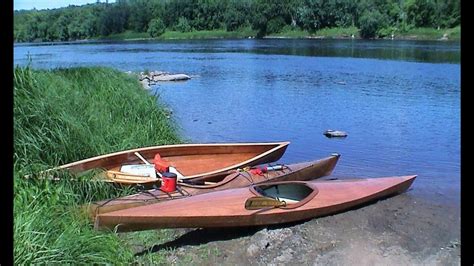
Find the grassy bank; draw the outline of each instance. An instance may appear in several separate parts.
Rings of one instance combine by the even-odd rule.
[[[448,29],[444,29],[422,28],[415,28],[408,30],[404,32],[395,32],[395,38],[407,39],[426,40],[438,40],[442,38],[446,34],[448,40],[460,40],[460,35],[461,27],[460,26]]]
[[[216,30],[208,31],[195,31],[187,32],[171,31],[167,31],[157,39],[204,39],[227,38],[247,38],[250,36],[255,36],[257,32],[249,28],[237,31]]]
[[[97,39],[102,40],[139,40],[150,39],[148,40],[157,39],[162,40],[185,39],[221,39],[226,38],[230,39],[235,38],[248,38],[249,36],[253,37],[256,36],[256,31],[249,28],[245,28],[237,31],[215,30],[192,31],[188,32],[172,31],[167,31],[158,37],[156,38],[151,38],[149,34],[145,32],[126,31],[122,33],[114,34],[102,37],[97,37]]]
[[[266,37],[293,38],[325,38],[340,39],[353,38],[360,38],[359,29],[355,27],[350,27],[346,28],[325,28],[312,33],[306,31],[296,30],[285,30],[279,33],[268,36]],[[448,40],[460,41],[460,26],[454,28],[448,29],[418,28],[415,28],[404,31],[394,31],[394,39],[402,39],[425,40],[439,40],[446,34]],[[389,36],[385,38],[392,38]]]
[[[286,27],[280,32],[267,35],[265,38],[325,38],[338,39],[356,38],[360,38],[359,29],[355,27],[346,27],[326,28],[313,32]],[[256,37],[257,32],[248,27],[237,31],[216,30],[206,31],[193,31],[189,32],[167,31],[163,34],[155,39],[163,40],[180,39],[213,39],[222,38],[224,39]],[[460,41],[460,26],[454,28],[448,29],[420,28],[415,28],[404,31],[394,31],[394,39],[434,40],[440,40],[446,33],[448,40]],[[100,37],[97,39],[118,40],[122,40],[153,39],[146,33],[140,33],[131,31],[127,31],[122,33],[110,35],[105,37]],[[390,36],[385,38],[392,38]]]
[[[356,38],[360,38],[359,29],[355,27],[339,28],[328,28],[319,30],[315,32],[310,32],[297,29],[291,29],[289,26],[278,33],[269,34],[264,38],[319,38],[338,39]],[[189,32],[167,31],[155,39],[162,40],[185,39],[227,39],[256,37],[257,31],[247,28],[236,31],[217,30],[205,31],[193,31]],[[394,39],[432,40],[440,40],[446,33],[448,40],[458,41],[461,37],[461,26],[450,29],[415,28],[404,31],[394,31]],[[134,40],[145,39],[154,40],[145,32],[139,32],[127,31],[125,32],[97,38],[104,40]],[[391,36],[386,37],[390,38]]]
[[[149,34],[146,32],[138,32],[127,30],[127,31],[120,33],[112,34],[105,36],[100,36],[96,37],[96,39],[101,40],[124,40],[143,39],[151,39]]]
[[[47,71],[33,70],[29,68],[14,68],[14,252],[14,264],[82,263],[87,264],[129,264],[135,259],[128,243],[111,233],[94,231],[93,226],[79,210],[78,206],[88,202],[130,193],[127,189],[117,190],[106,184],[91,180],[91,176],[84,176],[78,181],[43,181],[22,179],[24,175],[76,160],[120,150],[144,146],[176,143],[180,141],[164,110],[156,105],[156,99],[143,90],[136,79],[118,71],[105,68],[79,68]]]
[[[355,37],[359,37],[359,30],[355,27],[349,27],[347,28],[327,28],[319,30],[313,33],[297,29],[290,29],[284,30],[280,33],[272,34],[268,37],[294,38],[349,38],[353,35]]]

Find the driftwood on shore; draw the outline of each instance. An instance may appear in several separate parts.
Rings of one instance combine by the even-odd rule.
[[[156,71],[146,72],[140,72],[138,75],[138,79],[145,89],[150,89],[151,84],[152,85],[156,85],[158,81],[159,82],[168,81],[183,81],[191,79],[191,77],[185,74],[172,74],[168,72]],[[130,71],[126,72],[129,74],[134,74]]]

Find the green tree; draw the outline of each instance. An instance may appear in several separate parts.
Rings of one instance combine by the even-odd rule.
[[[434,26],[435,18],[435,5],[433,0],[408,0],[405,6],[406,8],[407,18],[410,23],[417,27],[425,27]]]
[[[227,31],[233,31],[244,26],[249,24],[250,19],[253,17],[252,1],[246,0],[248,1],[236,0],[231,0],[228,4],[224,17],[224,23]]]
[[[129,14],[127,9],[122,9],[117,5],[111,5],[104,9],[104,10],[101,14],[98,25],[99,25],[99,33],[102,35],[108,35],[114,33],[119,33],[125,30],[128,19]]]
[[[436,21],[435,26],[444,28],[453,27],[460,25],[460,0],[437,0],[436,3]]]
[[[149,24],[147,32],[152,37],[157,37],[163,34],[164,33],[166,28],[164,23],[162,19],[158,18],[154,19],[152,19]]]
[[[188,19],[184,17],[180,17],[176,26],[175,25],[175,29],[181,32],[188,32],[192,31],[192,28],[190,24],[189,23]]]
[[[384,27],[385,25],[384,19],[382,15],[379,11],[366,11],[361,17],[359,21],[360,25],[360,33],[361,37],[366,38],[372,38],[376,37],[378,31]]]
[[[60,16],[53,25],[54,30],[55,28],[56,35],[59,40],[64,41],[69,39],[69,33],[68,26],[70,23],[70,17],[64,14]]]
[[[153,17],[152,2],[147,0],[130,0],[129,5],[125,4],[121,6],[126,9],[129,9],[130,16],[128,21],[130,29],[139,32],[146,32],[149,24]]]
[[[269,20],[267,26],[267,33],[277,33],[281,31],[286,24],[283,18],[281,17],[277,17]]]
[[[368,38],[386,35],[394,31],[404,31],[412,27],[454,27],[460,25],[460,0],[298,0],[118,0],[112,4],[99,3],[48,10],[30,10],[14,11],[14,41],[47,41],[80,39],[132,30],[139,32],[148,32],[154,35],[159,33],[159,28],[167,28],[185,32],[196,30],[225,29],[231,32],[250,24],[259,37],[281,31],[284,26],[290,29],[297,27],[310,31],[331,27],[339,27],[356,26],[360,28],[364,37]],[[160,25],[150,22],[155,18],[159,18],[165,25]],[[154,29],[147,31],[150,25],[154,25]]]
[[[194,17],[194,4],[193,0],[181,0],[177,1],[165,1],[164,8],[164,15],[162,18],[165,24],[168,28],[172,28],[176,29],[176,25],[179,23],[179,19],[184,18],[188,21],[185,21],[189,24],[188,20]]]
[[[252,28],[258,31],[257,36],[262,37],[268,33],[268,23],[273,19],[277,19],[272,22],[272,30],[276,30],[276,26],[277,28],[282,20],[276,18],[280,17],[284,21],[284,25],[288,25],[291,24],[291,15],[288,7],[290,2],[289,0],[256,0],[253,4],[254,13],[252,19]]]

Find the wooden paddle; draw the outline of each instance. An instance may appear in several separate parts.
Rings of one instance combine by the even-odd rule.
[[[248,210],[255,210],[259,209],[272,207],[275,208],[286,206],[286,202],[275,199],[274,198],[266,197],[255,196],[255,197],[248,198],[245,203],[245,208]]]
[[[136,152],[134,154],[139,158],[147,165],[151,165],[148,161],[143,158],[140,153]]]

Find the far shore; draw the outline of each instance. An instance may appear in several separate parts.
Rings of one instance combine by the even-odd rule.
[[[257,39],[255,31],[247,29],[240,31],[228,32],[224,30],[202,31],[183,32],[175,31],[168,31],[158,37],[154,38],[150,37],[146,32],[141,33],[128,31],[121,33],[89,39],[68,41],[52,41],[46,42],[39,40],[30,43],[16,42],[14,44],[54,44],[58,43],[65,44],[110,41],[139,41],[162,40],[181,40],[204,39]],[[325,39],[346,40],[348,39],[363,40],[358,33],[358,28],[343,28],[325,29],[312,33],[296,30],[263,36],[261,39]],[[441,29],[421,28],[413,29],[404,33],[398,33],[382,38],[375,38],[372,40],[412,40],[435,41],[460,41],[460,27],[449,29]]]

